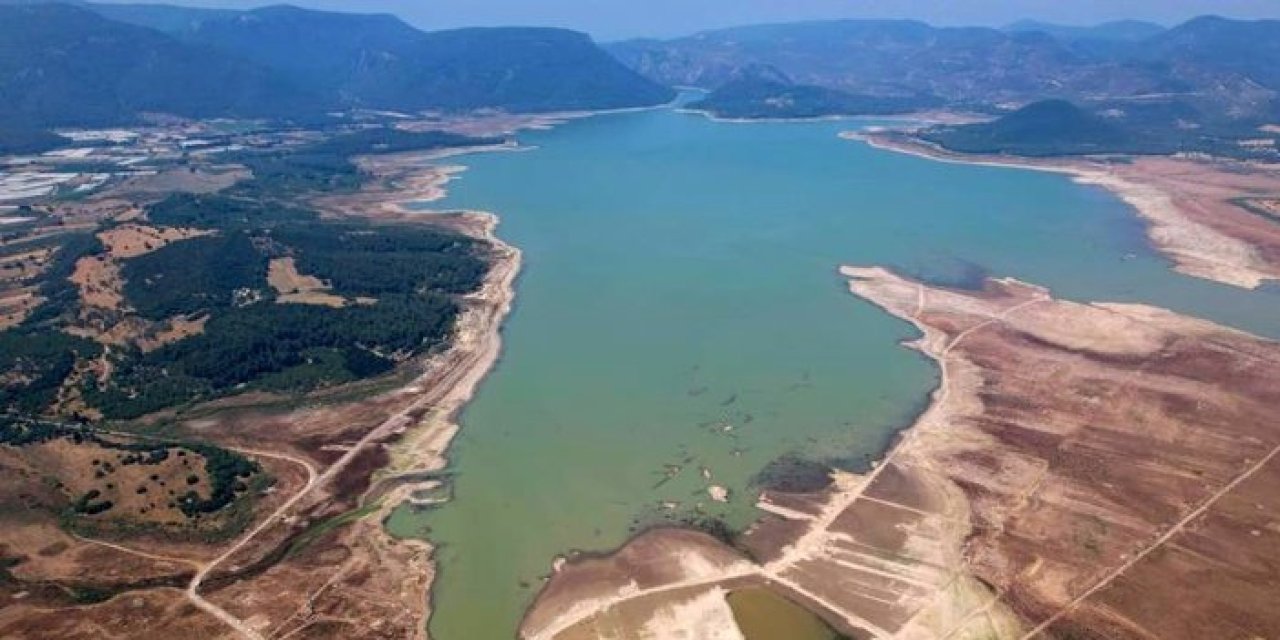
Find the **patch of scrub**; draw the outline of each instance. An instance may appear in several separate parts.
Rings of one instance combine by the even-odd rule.
[[[838,640],[843,637],[817,616],[799,605],[763,587],[748,587],[733,591],[726,597],[735,620],[745,640]]]

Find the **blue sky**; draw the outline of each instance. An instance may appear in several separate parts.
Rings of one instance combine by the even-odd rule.
[[[709,28],[755,23],[833,18],[916,18],[940,25],[969,24],[1002,25],[1024,17],[1071,24],[1085,24],[1131,17],[1171,24],[1206,13],[1246,18],[1280,18],[1280,0],[288,0],[292,3],[322,9],[394,13],[423,29],[479,25],[544,25],[568,27],[586,31],[603,40],[642,36],[667,36],[682,35]],[[176,4],[246,8],[281,0],[168,0]]]

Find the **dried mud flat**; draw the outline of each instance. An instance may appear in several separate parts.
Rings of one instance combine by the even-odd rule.
[[[1078,183],[1106,188],[1130,205],[1147,223],[1148,235],[1154,247],[1172,259],[1180,273],[1254,290],[1268,281],[1280,280],[1280,223],[1265,213],[1265,204],[1280,195],[1280,167],[1253,162],[1166,156],[1131,157],[1118,162],[1100,158],[1033,158],[956,154],[895,130],[867,132],[847,132],[841,137],[862,141],[879,148],[946,162],[1039,170],[1071,175]]]
[[[0,638],[335,638],[424,638],[432,570],[429,547],[422,542],[393,539],[381,526],[386,516],[444,466],[444,451],[457,428],[453,418],[497,359],[501,342],[499,328],[510,309],[521,254],[495,237],[496,217],[470,211],[432,216],[403,211],[398,202],[415,194],[399,192],[384,183],[359,197],[329,204],[327,214],[378,218],[387,223],[441,225],[480,239],[486,245],[491,267],[480,290],[466,297],[448,349],[427,358],[412,377],[396,381],[397,389],[370,394],[388,382],[358,383],[351,388],[319,393],[298,408],[275,406],[254,394],[212,402],[183,424],[188,432],[258,460],[278,483],[255,505],[253,522],[231,540],[186,542],[146,534],[119,541],[90,540],[67,534],[50,521],[8,522],[0,534],[0,552],[24,558],[9,580],[0,580]],[[396,177],[429,182],[435,174],[431,167],[395,165]],[[76,594],[107,595],[100,603],[76,602]]]
[[[746,584],[761,584],[813,611],[842,633],[855,638],[1280,638],[1280,472],[1280,425],[1274,417],[1280,394],[1274,375],[1280,362],[1279,344],[1155,308],[1056,301],[1042,288],[1008,280],[991,281],[982,292],[931,288],[880,269],[844,269],[855,294],[918,326],[924,337],[911,345],[939,362],[943,375],[930,407],[875,469],[862,477],[837,472],[830,487],[812,495],[765,493],[760,502],[767,515],[732,548],[688,531],[650,531],[611,556],[573,562],[556,572],[523,622],[525,638],[685,638],[710,609],[708,599]]]

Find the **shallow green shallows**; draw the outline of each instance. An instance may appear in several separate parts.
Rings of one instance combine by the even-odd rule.
[[[732,610],[736,624],[746,640],[839,640],[843,638],[819,618],[804,608],[763,587],[748,587],[731,592],[726,599]]]
[[[636,528],[688,516],[698,507],[739,527],[754,517],[752,479],[767,463],[788,452],[854,465],[881,454],[892,432],[911,423],[936,382],[935,366],[899,345],[914,329],[850,295],[836,270],[840,264],[883,265],[960,284],[984,271],[1050,286],[1063,298],[1152,302],[1256,331],[1280,334],[1280,293],[1251,293],[1176,275],[1146,245],[1139,220],[1108,193],[1049,174],[938,163],[877,150],[836,137],[855,122],[727,124],[666,110],[594,117],[521,137],[536,150],[471,156],[458,161],[471,165],[446,201],[431,206],[489,210],[502,216],[501,236],[525,251],[526,263],[501,362],[462,417],[462,431],[451,453],[456,479],[453,502],[429,512],[398,511],[389,524],[397,535],[426,535],[441,546],[431,631],[437,640],[505,640],[514,637],[520,618],[558,553],[614,549]],[[728,506],[709,501],[702,469],[733,492]]]

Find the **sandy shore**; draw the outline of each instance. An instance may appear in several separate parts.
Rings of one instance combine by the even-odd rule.
[[[432,475],[447,466],[446,451],[459,428],[455,418],[499,359],[502,348],[501,328],[513,305],[515,283],[521,267],[521,253],[497,237],[498,217],[484,212],[444,212],[436,214],[408,209],[406,205],[441,186],[458,168],[421,166],[421,158],[402,158],[403,164],[390,163],[380,168],[392,172],[378,176],[395,179],[358,196],[358,215],[411,224],[439,224],[480,240],[488,247],[490,269],[480,289],[466,297],[447,349],[427,359],[420,374],[403,387],[372,401],[359,401],[344,408],[358,413],[364,406],[384,405],[393,412],[352,446],[336,448],[345,455],[325,468],[322,475],[292,499],[294,518],[301,517],[310,502],[330,493],[336,499],[373,510],[338,535],[334,543],[346,550],[349,556],[294,614],[294,619],[280,620],[258,602],[275,581],[314,582],[329,572],[282,566],[265,580],[237,582],[234,593],[224,595],[227,610],[254,612],[245,622],[260,628],[269,621],[275,629],[305,630],[316,621],[313,611],[322,604],[335,611],[348,611],[347,623],[354,634],[406,632],[413,638],[426,638],[426,622],[430,615],[430,588],[435,576],[432,546],[425,541],[393,538],[382,525],[391,512],[411,499],[414,492],[434,486]],[[343,495],[343,487],[355,484],[368,487],[357,496]],[[395,191],[400,181],[424,185],[424,190]],[[380,602],[382,612],[370,609],[373,602]]]
[[[468,296],[465,311],[459,319],[448,352],[432,360],[426,373],[400,392],[428,400],[415,402],[427,408],[417,423],[404,429],[390,451],[390,463],[374,474],[374,483],[363,502],[376,498],[384,505],[377,520],[371,519],[364,535],[390,538],[380,525],[393,508],[410,501],[413,492],[433,486],[433,474],[447,467],[448,448],[459,430],[457,416],[502,356],[502,325],[513,307],[516,283],[522,264],[522,252],[497,237],[498,216],[485,212],[432,212],[410,209],[408,205],[443,199],[450,178],[466,169],[461,166],[421,166],[422,157],[412,159],[398,168],[413,167],[399,177],[414,186],[403,193],[405,198],[383,203],[379,217],[430,219],[445,216],[445,224],[485,242],[491,249],[491,266],[481,290]],[[419,638],[426,638],[426,624],[431,614],[429,593],[435,577],[432,545],[424,541],[404,541],[424,551],[423,561],[405,569],[420,572],[418,600],[422,608],[414,614],[420,629]],[[444,159],[447,154],[438,154],[429,159]]]
[[[1119,162],[1088,158],[1033,159],[1002,156],[972,156],[950,152],[900,133],[876,131],[868,132],[846,132],[840,137],[865,142],[874,147],[943,162],[1050,172],[1071,176],[1076,182],[1108,189],[1128,204],[1147,222],[1148,236],[1155,248],[1170,258],[1180,273],[1254,290],[1269,280],[1280,280],[1280,227],[1242,208],[1233,200],[1250,194],[1280,195],[1280,173],[1273,167],[1237,162],[1198,160],[1168,157],[1138,157]]]
[[[495,249],[495,259],[482,290],[470,297],[468,309],[460,319],[451,350],[455,355],[445,357],[436,376],[426,380],[421,384],[439,389],[430,409],[417,425],[407,428],[391,451],[391,464],[377,473],[373,492],[379,494],[385,506],[377,519],[369,522],[375,524],[378,532],[369,534],[389,537],[380,525],[393,508],[409,500],[414,491],[430,487],[433,482],[418,480],[446,468],[448,448],[459,430],[457,414],[473,397],[479,385],[497,363],[502,351],[501,328],[513,305],[515,283],[521,267],[521,253],[493,234],[498,222],[495,215],[471,213],[482,221],[481,234]],[[435,563],[429,560],[419,569],[423,570],[420,597],[422,608],[416,615],[421,628],[421,637],[426,638],[425,626],[430,616],[430,590],[435,577]],[[430,555],[435,550],[428,542],[408,541]]]

